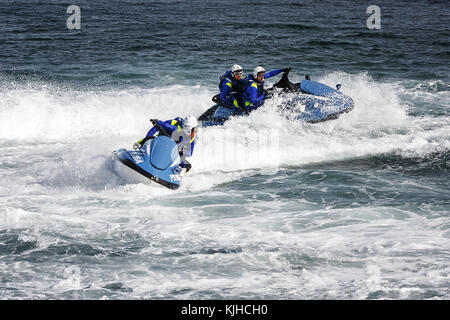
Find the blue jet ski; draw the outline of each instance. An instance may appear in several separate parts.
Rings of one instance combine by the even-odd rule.
[[[351,111],[354,106],[354,100],[339,91],[341,85],[336,85],[336,90],[324,84],[310,80],[309,76],[299,83],[290,83],[286,72],[279,82],[266,92],[266,99],[270,99],[277,94],[283,97],[281,104],[277,106],[280,112],[285,115],[288,119],[301,120],[310,123],[316,123],[338,118],[343,113]],[[215,103],[215,105],[211,107],[198,118],[203,127],[221,125],[232,116],[238,116],[247,114],[249,113],[235,113],[232,108]],[[217,102],[217,95],[212,100]]]
[[[176,142],[166,136],[160,136],[147,141],[142,147],[137,150],[132,150],[120,149],[113,152],[114,168],[121,164],[133,170],[142,176],[158,183],[168,188],[173,189],[179,188],[182,177],[181,175],[180,158],[177,147]],[[117,169],[116,171],[121,175],[122,169]]]

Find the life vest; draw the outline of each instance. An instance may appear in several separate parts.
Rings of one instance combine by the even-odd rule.
[[[219,86],[221,93],[224,87],[224,86],[228,86],[233,97],[232,99],[233,101],[233,106],[238,109],[239,109],[242,104],[242,98],[243,80],[239,80],[239,81],[234,79],[230,70],[226,71],[223,75],[219,77],[220,81]]]
[[[224,74],[219,77],[220,82],[219,83],[219,89],[222,90],[224,85],[228,85],[231,89],[233,89],[233,85],[234,83],[232,79],[232,76],[231,71],[228,70],[228,71],[224,73]]]
[[[183,156],[182,159],[185,159],[187,155],[187,157],[192,156],[194,146],[198,139],[198,135],[196,135],[192,138],[183,131],[179,130],[180,131],[174,131],[171,135],[171,139],[177,142],[178,152],[182,152]]]
[[[251,100],[249,92],[248,92],[250,87],[253,87],[257,89],[257,96],[259,96],[264,93],[264,79],[263,81],[259,83],[254,79],[253,75],[249,74],[244,80],[243,90],[242,95],[244,101],[245,107],[249,106],[251,104]]]

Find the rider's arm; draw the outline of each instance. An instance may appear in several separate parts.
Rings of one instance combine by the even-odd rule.
[[[277,75],[282,72],[282,69],[277,69],[266,73],[265,74],[264,78],[266,79],[274,76]]]
[[[158,131],[158,130],[157,126],[153,126],[148,132],[146,136],[146,138],[149,138],[154,136]]]
[[[165,129],[170,133],[176,130],[177,130],[177,125],[173,125],[171,124],[172,120],[168,120],[166,121],[158,121],[158,125]]]
[[[171,120],[164,121],[159,120],[158,123],[158,125],[162,127],[168,131],[171,132],[175,131],[177,128],[177,126],[171,125]],[[159,131],[158,126],[153,126],[148,132],[146,136],[146,138],[154,137],[155,134]]]

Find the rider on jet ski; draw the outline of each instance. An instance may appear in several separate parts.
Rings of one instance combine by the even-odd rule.
[[[268,92],[264,88],[264,79],[272,77],[282,72],[286,74],[292,69],[288,67],[281,69],[277,69],[266,73],[264,68],[262,66],[258,66],[254,69],[253,73],[248,75],[244,80],[243,93],[243,107],[244,111],[249,112],[258,108],[264,104],[264,100],[268,97]]]
[[[241,100],[242,89],[244,81],[242,78],[243,73],[243,69],[240,65],[234,64],[231,69],[227,71],[220,77],[220,81],[219,85],[220,93],[218,97],[218,103],[224,106],[237,109],[236,111],[240,108]]]
[[[153,125],[153,126],[147,133],[146,137],[133,144],[133,148],[136,149],[141,148],[147,140],[155,138],[155,134],[159,132],[159,135],[164,135],[169,137],[177,143],[178,151],[181,158],[180,167],[185,168],[187,173],[190,170],[192,166],[185,158],[192,156],[196,141],[198,140],[198,123],[196,118],[192,115],[189,115],[183,119],[179,117],[165,121],[161,121],[157,119],[150,119]]]

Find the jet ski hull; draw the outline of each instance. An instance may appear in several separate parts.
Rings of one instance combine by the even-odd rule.
[[[279,107],[283,111],[290,111],[291,115],[287,117],[305,121],[309,123],[316,123],[336,119],[343,113],[349,112],[353,109],[354,105],[353,99],[334,89],[324,84],[309,80],[303,80],[299,85],[299,94],[289,99],[289,98]]]
[[[112,156],[116,173],[129,180],[147,181],[150,180],[162,185],[170,189],[176,189],[180,187],[181,178],[179,165],[180,159],[177,152],[173,152],[176,148],[176,143],[168,137],[157,137],[159,138],[148,141],[143,147],[138,150],[131,150],[121,149],[114,151]],[[165,161],[169,161],[166,165],[158,164],[158,168],[155,164],[155,155],[153,155],[153,163],[150,151],[154,153],[161,152],[170,152],[169,158]],[[120,164],[134,171],[130,174],[125,172],[119,165]],[[165,139],[163,142],[164,146],[154,146],[159,141],[156,139]]]

